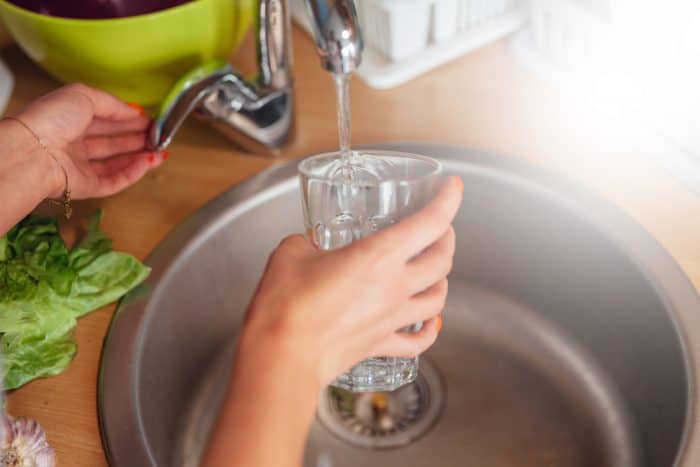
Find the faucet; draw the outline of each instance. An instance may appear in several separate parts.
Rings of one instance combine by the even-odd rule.
[[[189,114],[193,113],[208,122],[238,144],[255,152],[276,153],[293,132],[294,109],[293,80],[291,70],[291,41],[289,11],[285,0],[259,0],[256,37],[259,73],[253,81],[247,81],[227,62],[217,60],[203,64],[183,76],[168,93],[159,110],[149,131],[149,148],[162,151],[170,144],[175,134]],[[354,0],[304,0],[322,67],[333,74],[344,74],[353,72],[361,62],[363,43]]]

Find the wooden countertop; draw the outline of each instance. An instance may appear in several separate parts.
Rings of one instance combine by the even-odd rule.
[[[700,289],[700,197],[678,182],[635,145],[634,136],[621,134],[613,121],[563,97],[517,64],[503,41],[463,57],[405,85],[386,91],[371,90],[356,78],[351,85],[353,146],[394,141],[426,141],[455,144],[522,158],[583,183],[622,208],[645,227],[681,265],[696,287]],[[273,164],[275,160],[238,151],[213,129],[192,120],[179,132],[167,163],[127,191],[107,199],[76,203],[77,218],[99,207],[105,208],[104,229],[115,241],[115,247],[144,259],[168,232],[205,203],[238,182]],[[96,388],[100,349],[114,309],[112,305],[81,319],[75,334],[79,350],[71,367],[59,376],[31,383],[8,396],[10,414],[36,418],[44,427],[62,465],[77,467],[97,467],[106,465],[99,434],[96,404]],[[281,160],[294,158],[337,147],[334,92],[330,78],[320,67],[310,39],[297,30],[294,34],[297,102],[297,136]],[[10,112],[59,85],[12,46],[5,46],[0,54],[16,75],[16,88],[9,108]],[[251,41],[233,61],[244,70],[253,70]],[[700,319],[688,316],[690,339],[700,344]],[[697,439],[693,446],[694,456],[700,452]]]

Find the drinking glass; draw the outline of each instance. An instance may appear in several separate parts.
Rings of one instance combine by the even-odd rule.
[[[441,167],[440,163],[427,157],[399,152],[380,150],[353,151],[349,156],[336,152],[321,154],[303,160],[299,166],[303,207],[306,230],[316,246],[327,250],[341,247],[390,225],[422,208],[435,194],[439,187]],[[418,371],[418,358],[405,358],[376,356],[362,361],[334,381],[332,385],[356,392],[393,390],[414,380]],[[423,323],[417,323],[399,331],[412,332],[419,331]]]

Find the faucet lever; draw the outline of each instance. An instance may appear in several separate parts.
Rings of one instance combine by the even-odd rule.
[[[170,144],[174,135],[179,129],[188,115],[193,112],[204,98],[211,93],[212,87],[226,75],[232,72],[232,68],[228,63],[221,61],[212,61],[204,64],[192,70],[182,77],[171,89],[162,103],[149,130],[148,143],[149,148],[153,150],[163,150]]]

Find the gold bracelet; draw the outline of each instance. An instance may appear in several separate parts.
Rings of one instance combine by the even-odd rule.
[[[64,177],[64,188],[61,200],[49,199],[47,200],[52,204],[63,208],[65,218],[68,219],[72,216],[71,193],[69,186],[67,173],[64,167],[49,149],[47,145],[41,137],[35,132],[22,120],[16,117],[6,116],[1,120],[11,120],[16,122],[25,128],[37,141],[42,148],[56,163],[62,170]]]

